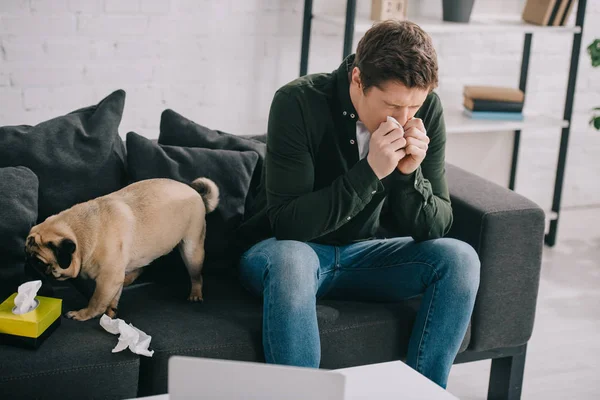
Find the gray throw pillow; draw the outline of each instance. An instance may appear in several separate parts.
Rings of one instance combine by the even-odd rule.
[[[213,149],[244,151],[254,151],[259,155],[257,163],[249,189],[250,196],[249,200],[255,197],[260,182],[264,159],[266,154],[266,145],[265,143],[250,136],[239,136],[208,128],[188,119],[172,110],[168,109],[161,114],[160,128],[160,132],[158,140],[158,144]]]
[[[0,127],[0,167],[17,166],[22,165],[32,170],[39,178],[38,222],[74,205],[118,190],[126,184],[125,147],[118,133],[125,101],[125,91],[118,90],[108,96],[96,105],[80,109],[33,126],[25,125]]]
[[[6,295],[15,292],[24,275],[25,255],[24,251],[25,241],[31,227],[36,224],[38,203],[38,178],[32,171],[25,167],[14,167],[0,168],[0,292],[2,296],[1,303]]]
[[[217,150],[177,146],[169,146],[156,143],[131,131],[126,139],[129,176],[133,182],[153,178],[169,178],[185,183],[190,183],[198,177],[206,177],[214,181],[220,190],[220,202],[216,210],[207,215],[207,235],[205,244],[206,256],[206,264],[214,268],[230,266],[237,256],[233,250],[235,232],[243,217],[245,209],[245,203],[252,175],[259,156],[253,151],[243,151]]]

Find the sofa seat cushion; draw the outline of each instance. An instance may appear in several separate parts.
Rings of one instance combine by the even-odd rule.
[[[151,349],[155,351],[152,358],[142,357],[141,362],[139,396],[167,393],[168,360],[171,355],[181,355],[234,360],[263,362],[262,335],[262,301],[250,295],[235,278],[228,276],[211,275],[204,278],[204,304],[193,304],[186,302],[190,283],[165,285],[150,283],[128,287],[124,290],[119,307],[119,317],[132,324],[152,336]],[[383,304],[325,300],[318,303],[317,311],[322,343],[322,368],[331,369],[401,359],[405,357],[409,336],[420,300],[396,304]]]
[[[128,350],[118,353],[111,352],[118,340],[118,336],[110,334],[100,327],[98,319],[82,322],[67,319],[62,317],[61,324],[37,350],[24,349],[0,344],[0,393],[10,399],[33,398],[48,399],[71,398],[75,399],[94,398],[137,398],[139,366],[139,357]],[[87,301],[72,287],[63,286],[55,288],[55,297],[63,298],[63,313],[84,307]]]

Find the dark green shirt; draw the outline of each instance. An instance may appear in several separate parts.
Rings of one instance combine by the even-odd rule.
[[[441,103],[437,94],[431,92],[415,116],[422,119],[430,141],[426,157],[419,168],[411,175],[404,175],[395,169],[393,173],[380,181],[369,165],[366,157],[360,160],[356,132],[357,113],[350,99],[349,71],[352,66],[354,56],[349,56],[334,73],[308,75],[297,79],[279,89],[273,99],[268,122],[267,151],[259,194],[237,233],[243,250],[264,239],[272,237],[282,240],[308,241],[326,244],[339,245],[385,236],[411,236],[416,240],[425,240],[445,236],[452,223],[452,211],[445,174],[445,149],[446,135]]]

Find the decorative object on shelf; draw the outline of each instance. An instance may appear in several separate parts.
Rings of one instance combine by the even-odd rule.
[[[443,4],[443,21],[468,23],[469,22],[474,3],[474,0],[442,0]]]
[[[471,119],[500,120],[521,121],[525,118],[522,113],[524,102],[524,92],[518,89],[508,87],[486,86],[475,86],[469,85],[464,88],[463,96],[464,94],[464,114]]]
[[[548,25],[555,3],[561,0],[527,0],[526,4],[523,10],[522,19],[527,22],[538,25]]]
[[[522,15],[522,19],[527,22],[537,25],[548,26],[564,26],[571,13],[576,0],[527,0]]]
[[[371,13],[371,19],[375,21],[381,21],[389,19],[405,20],[407,16],[407,6],[408,0],[372,0]]]
[[[596,39],[587,47],[587,51],[591,59],[592,65],[594,67],[600,66],[600,39]],[[600,130],[600,107],[596,107],[591,111],[593,111],[593,115],[589,122],[595,129]]]

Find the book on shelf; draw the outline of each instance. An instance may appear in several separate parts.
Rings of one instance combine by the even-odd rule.
[[[557,15],[557,18],[553,23],[554,26],[564,26],[566,23],[573,9],[573,7],[576,2],[576,0],[561,0],[564,5],[564,11],[561,15]]]
[[[547,25],[553,26],[556,21],[560,21],[565,10],[564,9],[566,6],[566,1],[561,0],[557,0],[552,8],[552,10],[550,16],[548,20]]]
[[[516,88],[493,86],[488,86],[466,85],[463,91],[463,95],[468,98],[475,100],[489,100],[496,101],[515,102],[524,103],[524,92]]]
[[[489,111],[474,111],[464,108],[463,113],[469,118],[476,120],[491,120],[514,121],[523,121],[524,119],[522,112],[511,112]]]
[[[523,102],[503,101],[494,100],[474,99],[468,97],[464,97],[464,101],[463,103],[464,107],[472,111],[489,111],[512,112],[522,112],[524,104]]]

